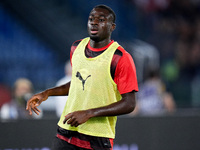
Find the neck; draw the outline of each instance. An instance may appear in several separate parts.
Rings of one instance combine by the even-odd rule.
[[[93,48],[100,48],[104,47],[110,43],[110,38],[100,41],[98,41],[98,42],[91,39],[90,40],[90,46]]]

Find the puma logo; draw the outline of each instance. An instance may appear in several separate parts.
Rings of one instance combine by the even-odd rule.
[[[80,72],[77,72],[76,75],[77,78],[82,81],[83,90],[84,90],[84,86],[86,81],[91,75],[88,75],[86,79],[84,80],[81,75]]]

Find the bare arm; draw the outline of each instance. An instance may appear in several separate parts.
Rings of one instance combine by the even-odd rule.
[[[135,107],[135,92],[129,92],[131,93],[127,93],[122,95],[122,99],[121,100],[117,102],[104,107],[98,108],[93,109],[89,110],[92,115],[91,117],[109,116],[116,116],[120,115],[127,114],[133,111]]]
[[[43,92],[46,92],[48,96],[67,96],[69,91],[70,85],[71,82],[69,82],[65,84],[60,86],[48,89],[45,91]]]
[[[135,91],[128,93],[122,95],[122,99],[120,101],[110,104],[110,105],[98,108],[91,109],[80,111],[73,112],[66,115],[64,120],[63,123],[67,123],[66,122],[72,126],[77,126],[81,124],[86,122],[89,119],[93,117],[110,116],[116,116],[130,113],[131,112],[134,110],[136,102],[135,101]]]
[[[70,86],[70,83],[72,82],[69,82],[65,84],[60,86],[48,89],[40,93],[36,94],[29,99],[27,103],[26,110],[28,110],[30,115],[32,115],[32,111],[34,111],[38,116],[40,111],[37,107],[44,101],[47,100],[49,96],[64,96],[68,95],[69,90]]]

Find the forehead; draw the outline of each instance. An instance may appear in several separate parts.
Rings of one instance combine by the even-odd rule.
[[[99,16],[110,17],[110,15],[111,15],[107,9],[101,8],[96,8],[92,9],[92,11],[90,12],[90,16]]]

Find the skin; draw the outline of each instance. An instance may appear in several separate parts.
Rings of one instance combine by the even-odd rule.
[[[93,117],[112,116],[116,116],[120,115],[127,114],[133,111],[135,107],[135,93],[136,92],[132,91],[131,92],[123,94],[122,95],[122,99],[119,101],[106,106],[97,108],[73,112],[66,115],[64,120],[63,121],[64,125],[66,123],[76,127],[84,123],[88,120]],[[111,35],[114,30],[116,26],[114,22],[113,24],[112,17],[112,15],[110,14],[108,10],[101,8],[96,8],[91,11],[91,12],[88,19],[88,32],[91,39],[90,38],[90,43],[91,47],[96,48],[100,48],[105,46],[109,44],[111,37]],[[27,103],[27,108],[26,108],[29,112],[30,115],[32,115],[32,111],[39,115],[40,111],[37,107],[50,96],[63,96],[68,95],[69,90],[71,81],[61,86],[48,89],[44,91],[33,96]]]

